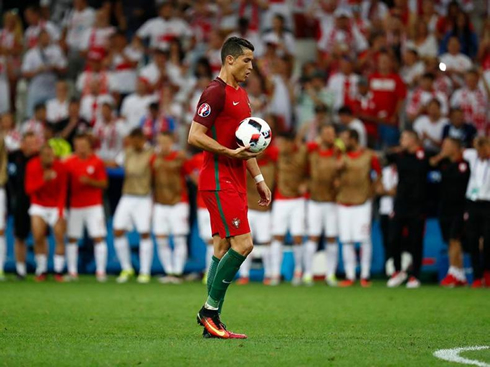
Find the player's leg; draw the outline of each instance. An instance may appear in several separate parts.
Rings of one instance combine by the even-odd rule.
[[[324,222],[323,203],[310,200],[307,204],[307,213],[306,217],[307,221],[307,229],[308,239],[303,246],[295,244],[293,248],[296,262],[296,257],[303,257],[304,269],[304,273],[303,278],[307,284],[312,285],[313,275],[312,273],[313,261],[322,232],[323,222]],[[295,274],[293,278],[293,285],[298,285],[298,277],[300,269],[295,269]]]
[[[304,269],[301,281],[307,285],[312,284],[313,277],[309,275],[310,270],[305,262],[307,250],[314,251],[311,249],[307,249],[304,243],[304,238],[306,231],[306,201],[302,198],[296,199],[292,202],[292,211],[289,217],[289,225],[290,233],[293,237],[293,252],[293,257],[296,254],[298,262],[303,265]],[[301,269],[295,269],[296,277],[301,273]],[[316,246],[314,250],[316,253]],[[298,266],[296,263],[294,267]],[[312,259],[311,261],[311,267],[312,265]]]
[[[357,206],[352,209],[356,211],[357,224],[353,224],[354,238],[355,242],[359,242],[361,245],[361,286],[366,287],[370,287],[371,283],[370,279],[371,275],[372,251],[371,229],[372,207],[370,200],[362,205]]]
[[[116,208],[113,220],[113,229],[114,245],[119,262],[121,266],[121,272],[117,280],[118,283],[126,283],[134,274],[134,270],[131,263],[131,254],[128,240],[126,236],[126,231],[129,229],[131,221],[130,212],[132,209],[132,199],[126,196],[122,196]]]
[[[36,264],[36,281],[40,282],[46,280],[47,266],[47,244],[45,239],[47,228],[47,224],[41,215],[36,214],[31,211],[31,225],[34,245],[34,249]]]
[[[415,215],[410,218],[408,225],[408,230],[410,242],[411,251],[413,260],[412,261],[412,267],[409,273],[409,278],[407,284],[407,288],[416,288],[420,287],[420,283],[419,279],[420,275],[420,270],[422,265],[423,247],[423,242],[425,226],[425,218],[421,215]]]
[[[342,252],[346,279],[338,284],[341,287],[349,287],[354,285],[356,277],[356,266],[357,262],[351,223],[353,214],[351,208],[351,207],[340,205],[338,206],[339,232],[339,236],[342,243]]]
[[[66,222],[65,218],[58,216],[58,209],[54,209],[52,214],[53,219],[51,223],[55,240],[54,270],[55,274],[55,280],[59,282],[64,282],[63,275],[65,263],[65,242],[66,226]]]
[[[169,219],[170,215],[168,206],[160,205],[162,204],[154,204],[153,211],[153,215],[152,219],[153,223],[152,228],[156,239],[158,251],[158,256],[166,275],[160,278],[159,281],[163,284],[173,283],[173,276],[175,272],[172,257],[172,250],[169,243],[169,235],[170,231],[169,224]]]
[[[207,285],[207,280],[208,270],[211,266],[214,249],[212,236],[209,212],[206,208],[198,208],[197,213],[198,229],[200,238],[206,245],[206,253],[205,260],[206,258],[205,266],[205,270],[203,278],[203,283]]]
[[[284,240],[288,229],[289,219],[292,215],[291,206],[289,200],[275,200],[273,204],[272,213],[272,232],[273,238],[269,252],[270,276],[271,276],[269,285],[274,286],[280,284],[281,278],[282,251]]]
[[[391,220],[390,226],[389,241],[390,252],[393,257],[395,271],[387,282],[387,286],[391,288],[397,287],[403,283],[407,278],[407,273],[402,270],[401,263],[402,240],[403,230],[406,222],[405,218],[401,216],[397,213],[395,213]]]
[[[451,238],[451,228],[452,222],[451,218],[446,216],[447,217],[440,217],[438,221],[442,237],[444,242],[448,247],[449,266],[447,274],[445,278],[440,282],[441,286],[447,287],[451,288],[456,286],[457,282],[457,278],[458,268],[455,263],[456,260],[454,251],[456,250],[454,242]]]
[[[174,247],[173,256],[174,272],[177,282],[181,282],[188,256],[187,239],[189,232],[189,207],[188,203],[178,203],[170,208],[170,226],[173,237]]]
[[[264,270],[264,284],[270,284],[270,249],[272,237],[271,226],[271,211],[267,211],[265,212],[261,212],[259,216],[258,226],[256,238],[257,242],[262,248],[262,259]]]
[[[105,216],[103,207],[100,205],[98,206],[92,207],[87,210],[87,214],[85,218],[85,224],[87,228],[89,236],[93,239],[94,245],[94,254],[96,266],[96,280],[99,282],[107,282],[107,277],[106,273],[107,263],[108,249],[106,241],[107,231]]]
[[[242,264],[239,271],[239,278],[236,282],[237,285],[245,285],[249,283],[249,279],[250,271],[252,260],[253,255],[249,255]],[[248,218],[252,236],[255,240],[257,237],[253,237],[258,233],[257,227],[257,223],[260,219],[259,213],[254,210],[248,210]]]
[[[329,286],[338,286],[336,275],[338,264],[338,259],[339,245],[337,240],[338,232],[338,218],[337,207],[336,203],[327,203],[326,208],[324,228],[325,228],[326,242],[325,246],[326,256],[326,265],[327,269],[326,274],[326,281]]]
[[[5,211],[6,205],[5,192],[5,188],[1,187],[0,190],[0,281],[5,280],[4,270],[4,266],[6,259],[7,251],[5,237]]]
[[[68,275],[67,279],[73,281],[78,280],[78,240],[82,237],[83,233],[84,215],[84,209],[71,209],[68,214],[67,232],[68,238],[68,242],[66,246],[66,259],[67,265]]]
[[[151,279],[151,268],[153,260],[153,243],[150,234],[151,223],[152,205],[151,198],[137,198],[136,204],[131,213],[131,218],[140,236],[139,252],[140,260],[140,267],[139,274],[137,279],[138,283],[143,284],[149,283]]]

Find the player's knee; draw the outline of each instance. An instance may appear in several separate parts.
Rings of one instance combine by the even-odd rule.
[[[140,236],[142,239],[146,239],[150,238],[150,233],[141,233]]]
[[[99,244],[103,242],[104,238],[103,240],[103,237],[95,237],[97,238],[93,238],[93,240],[95,244]]]
[[[283,242],[285,238],[284,236],[280,236],[276,235],[275,237],[274,235],[274,240]]]
[[[125,231],[123,230],[114,230],[114,237],[122,237],[125,233]]]
[[[77,243],[77,239],[75,238],[69,238],[68,241],[69,244],[75,244]]]

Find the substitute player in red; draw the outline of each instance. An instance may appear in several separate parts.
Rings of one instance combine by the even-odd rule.
[[[65,168],[61,162],[56,159],[52,148],[48,145],[45,145],[41,148],[39,157],[31,159],[27,165],[26,169],[25,190],[30,199],[30,203],[29,214],[31,218],[31,225],[34,242],[35,255],[37,268],[36,269],[36,281],[43,281],[46,279],[47,267],[47,253],[48,251],[46,239],[47,227],[52,227],[56,243],[54,262],[55,280],[59,282],[63,281],[62,273],[64,266],[64,238],[66,225],[65,216],[65,210],[67,187],[67,177]]]
[[[247,338],[242,334],[236,334],[227,330],[220,320],[220,311],[227,288],[233,280],[241,265],[253,248],[253,243],[247,217],[246,174],[247,170],[255,179],[260,198],[260,204],[266,206],[270,204],[271,193],[264,180],[255,158],[257,154],[249,152],[247,147],[237,148],[235,132],[241,121],[251,115],[249,100],[246,92],[238,84],[246,80],[252,70],[252,66],[254,46],[246,40],[238,37],[231,37],[223,45],[221,51],[222,67],[218,76],[206,89],[202,95],[190,129],[188,140],[190,144],[205,150],[204,164],[201,170],[199,180],[199,189],[210,213],[214,247],[214,255],[208,274],[208,298],[198,314],[198,322],[205,327],[203,335],[225,339],[236,338]]]
[[[96,277],[98,282],[106,282],[107,246],[105,239],[107,233],[105,217],[103,206],[103,192],[108,183],[104,163],[98,156],[93,153],[91,136],[85,134],[80,134],[74,138],[74,154],[64,162],[67,170],[70,186],[68,226],[68,242],[66,251],[68,273],[71,280],[78,280],[78,241],[83,235],[83,228],[87,227],[88,235],[94,240],[94,254],[96,266]]]

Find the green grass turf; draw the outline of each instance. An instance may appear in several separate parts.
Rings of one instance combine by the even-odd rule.
[[[205,297],[205,286],[199,283],[190,283],[179,286],[159,284],[155,281],[147,285],[132,284],[116,285],[113,278],[107,284],[97,284],[92,277],[84,277],[78,283],[58,284],[51,282],[36,284],[31,280],[21,283],[13,281],[0,284],[0,366],[283,366],[458,366],[432,357],[438,349],[490,344],[490,290],[444,289],[434,286],[425,286],[418,290],[386,289],[380,281],[372,288],[332,289],[319,283],[310,288],[293,288],[288,283],[275,288],[254,284],[247,286],[230,286],[223,312],[223,319],[232,331],[248,333],[249,340],[204,340],[194,318]],[[462,353],[465,358],[475,358],[490,364],[490,350]]]

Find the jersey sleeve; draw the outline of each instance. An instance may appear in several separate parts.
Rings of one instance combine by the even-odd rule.
[[[200,98],[196,112],[193,120],[200,124],[210,128],[214,125],[216,119],[224,108],[225,98],[225,88],[218,82],[212,82],[204,91]]]
[[[373,151],[371,159],[371,166],[374,171],[378,174],[378,178],[380,176],[382,171],[380,163],[378,158],[376,154]]]
[[[108,179],[106,169],[102,160],[99,160],[96,168],[95,177],[96,179],[101,181],[106,180]]]

